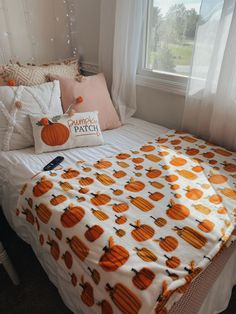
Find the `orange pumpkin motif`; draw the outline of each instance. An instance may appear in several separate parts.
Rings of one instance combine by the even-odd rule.
[[[125,216],[121,216],[115,215],[116,219],[115,222],[118,224],[122,224],[126,223],[127,219]]]
[[[55,234],[56,237],[60,240],[62,240],[62,233],[61,229],[57,228],[51,228],[51,229]]]
[[[46,123],[41,120],[39,122],[40,125],[43,125],[43,127],[41,131],[41,138],[44,143],[49,146],[60,146],[66,143],[70,135],[70,131],[69,130],[64,124],[58,123],[53,123],[47,119],[48,120],[47,123]]]
[[[160,247],[161,248],[165,251],[167,252],[171,252],[175,250],[178,246],[179,244],[177,239],[172,236],[165,236],[167,237],[163,238],[162,237],[156,240],[153,240],[158,243]]]
[[[156,218],[152,216],[149,217],[153,219],[155,224],[159,227],[164,227],[167,223],[166,219],[161,217]]]
[[[117,283],[113,288],[108,284],[106,285],[106,289],[109,291],[111,299],[120,311],[124,314],[136,314],[140,311],[142,304],[138,297],[128,288],[122,284],[121,283]]]
[[[214,229],[215,225],[214,223],[206,219],[202,220],[203,221],[196,220],[199,224],[198,223],[198,228],[202,231],[208,233],[212,231]]]
[[[129,209],[129,205],[127,203],[123,202],[115,204],[113,204],[111,205],[113,210],[116,212],[120,213],[123,212],[127,211]]]
[[[130,156],[131,158],[131,155],[126,153],[121,153],[117,155],[116,158],[121,160],[128,159]]]
[[[184,195],[188,198],[192,200],[198,200],[203,196],[203,192],[200,190],[196,188],[187,187],[186,189],[187,193]]]
[[[93,288],[89,282],[84,282],[83,276],[82,275],[80,285],[83,289],[82,293],[81,294],[81,299],[83,303],[89,307],[93,306],[95,301],[94,302],[94,297]]]
[[[208,179],[209,182],[215,184],[222,184],[228,181],[228,178],[226,176],[219,174],[211,174],[209,178]]]
[[[145,158],[153,162],[157,162],[161,161],[161,158],[156,155],[152,154],[145,154],[145,156],[144,154]]]
[[[104,232],[103,228],[98,225],[94,225],[91,227],[87,225],[86,224],[86,228],[88,228],[88,230],[86,231],[84,235],[86,239],[90,242],[93,242],[97,240],[103,233]]]
[[[224,170],[228,172],[236,172],[236,164],[229,163],[225,161],[224,161],[222,165],[224,166]]]
[[[103,268],[104,271],[109,272],[115,271],[126,263],[129,258],[129,253],[123,246],[115,244],[112,237],[110,237],[109,240],[109,245],[103,248],[104,252],[105,252],[101,257],[99,261],[99,265]]]
[[[146,170],[147,172],[146,176],[152,179],[155,178],[159,177],[162,173],[159,169],[149,168],[150,169]]]
[[[144,183],[140,181],[136,181],[135,179],[131,178],[130,181],[129,180],[125,186],[124,186],[126,190],[133,192],[139,192],[143,190],[145,186],[145,184]]]
[[[149,197],[151,200],[155,201],[159,201],[164,198],[164,194],[163,194],[159,192],[153,192],[155,193],[147,192],[150,194]]]
[[[27,209],[23,209],[22,214],[26,216],[26,221],[33,225],[34,225],[35,219],[31,211],[32,210]]]
[[[145,241],[152,238],[153,237],[155,232],[153,228],[150,226],[145,224],[141,224],[140,220],[138,220],[134,223],[136,224],[130,224],[134,229],[131,233],[132,236],[136,241],[141,242]]]
[[[112,165],[113,164],[109,161],[105,160],[98,160],[100,161],[96,161],[98,162],[94,164],[94,167],[98,169],[106,169],[111,167]]]
[[[93,196],[90,200],[93,205],[98,206],[104,205],[111,201],[111,197],[110,196],[106,194],[102,194],[98,193],[97,194],[91,193]]]
[[[201,249],[206,245],[208,241],[207,239],[204,235],[190,227],[186,226],[182,228],[174,227],[173,230],[176,231],[179,236],[184,240],[197,249]]]
[[[67,199],[67,197],[61,194],[56,196],[56,195],[53,194],[52,196],[54,197],[50,200],[50,203],[54,206],[56,206],[66,201]]]
[[[144,152],[149,152],[155,150],[155,147],[152,145],[145,145],[141,147],[140,150]]]
[[[181,170],[177,170],[178,174],[185,178],[190,180],[194,180],[198,178],[196,174],[188,170],[184,170],[185,169]]]
[[[137,254],[143,261],[148,262],[156,262],[158,258],[157,257],[153,252],[146,248],[145,247],[140,249],[136,247],[135,249],[137,253]]]
[[[170,162],[170,164],[177,167],[185,165],[187,162],[184,158],[178,157],[174,157]]]
[[[148,268],[144,267],[139,271],[135,270],[137,269],[132,268],[131,271],[132,271],[136,274],[135,275],[132,279],[134,286],[140,290],[144,290],[148,288],[152,283],[155,278],[155,274]]]
[[[71,179],[76,177],[80,174],[79,171],[69,168],[70,169],[64,170],[63,169],[64,173],[60,176],[64,179]]]
[[[79,182],[81,186],[85,186],[93,184],[94,180],[93,178],[89,177],[81,177],[79,180]]]
[[[89,253],[89,249],[81,240],[78,236],[73,236],[71,239],[67,238],[67,242],[72,250],[78,258],[82,261],[84,261],[88,255]]]
[[[53,183],[49,180],[48,181],[44,175],[36,184],[33,188],[33,194],[35,197],[39,197],[43,195],[49,191],[53,187]]]
[[[151,185],[157,189],[161,189],[165,187],[164,186],[162,183],[155,181],[149,181],[150,185]]]
[[[70,252],[68,251],[66,251],[62,256],[62,258],[65,264],[68,269],[71,269],[73,262],[73,258]]]
[[[119,171],[115,170],[114,171],[113,176],[117,178],[121,178],[126,176],[126,173],[122,170],[117,170]]]
[[[212,150],[216,153],[222,156],[227,157],[232,156],[232,152],[228,151],[224,149],[218,148],[213,148]]]
[[[97,305],[101,307],[101,314],[113,314],[113,310],[110,304],[107,300],[103,300],[97,303]]]
[[[102,174],[96,173],[96,179],[101,183],[106,186],[107,186],[111,185],[115,183],[114,179],[113,179],[109,176],[105,174]]]
[[[58,243],[54,240],[49,239],[49,241],[47,241],[47,243],[50,247],[50,252],[54,259],[57,260],[59,259],[60,255],[60,249]]]
[[[129,196],[129,198],[132,204],[136,207],[145,212],[152,210],[154,207],[154,205],[149,201],[140,196],[136,197]]]
[[[96,210],[92,208],[91,209],[91,210],[94,216],[98,219],[102,221],[104,221],[110,218],[109,217],[107,214],[100,210]]]
[[[170,200],[170,204],[168,205],[169,209],[166,212],[166,213],[171,219],[178,220],[183,220],[187,218],[189,216],[190,212],[188,208],[185,205],[181,204],[177,204],[172,200]]]
[[[89,266],[88,269],[95,284],[98,285],[100,281],[101,278],[99,272],[95,269],[92,270]]]
[[[35,206],[35,209],[38,217],[43,223],[48,224],[49,221],[52,215],[52,212],[45,204],[41,203],[40,204]]]
[[[64,209],[64,213],[62,214],[60,219],[61,221],[62,226],[66,228],[71,228],[73,227],[82,220],[85,214],[85,210],[81,207],[79,206],[75,206],[72,204],[71,204],[66,208]]]
[[[166,264],[166,266],[170,268],[174,268],[173,269],[178,267],[179,266],[181,262],[179,258],[175,256],[169,257],[166,255],[163,256],[167,259]]]

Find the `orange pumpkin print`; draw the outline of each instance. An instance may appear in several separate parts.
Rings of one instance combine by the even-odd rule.
[[[109,201],[110,203],[111,198],[110,196],[106,194],[102,194],[98,193],[97,194],[91,193],[93,196],[90,200],[93,205],[98,206],[104,205],[108,203]]]
[[[174,227],[173,230],[176,231],[179,236],[184,240],[197,249],[201,249],[206,245],[208,241],[206,237],[196,230],[193,229],[193,228],[186,226],[182,228]]]
[[[144,158],[140,157],[135,157],[137,158],[133,158],[132,161],[133,163],[138,164],[144,162]]]
[[[183,220],[187,218],[189,216],[190,212],[188,208],[185,205],[176,203],[172,200],[170,200],[170,204],[168,205],[169,209],[166,212],[167,216],[171,218],[171,219],[178,220]]]
[[[236,164],[226,162],[225,160],[222,165],[224,166],[224,170],[228,172],[236,172]]]
[[[113,176],[117,178],[121,178],[126,176],[126,173],[122,170],[114,170]]]
[[[71,238],[67,238],[67,242],[69,245],[71,249],[80,260],[83,261],[85,260],[89,253],[89,249],[81,240],[78,236],[74,236],[70,239]]]
[[[106,186],[107,186],[111,185],[115,183],[115,180],[113,179],[109,176],[105,174],[102,174],[96,173],[96,179],[101,183]]]
[[[205,158],[210,159],[214,157],[216,155],[212,152],[207,152],[202,154]]]
[[[100,210],[96,210],[92,208],[91,209],[91,210],[94,216],[98,219],[102,221],[104,221],[110,218],[109,217],[105,212],[104,212]]]
[[[50,240],[50,238],[48,242],[47,240],[47,243],[50,247],[50,252],[54,259],[57,260],[59,259],[60,255],[60,249],[58,243],[54,240]]]
[[[118,237],[122,237],[125,236],[126,233],[125,230],[121,229],[118,229],[115,227],[112,228],[116,231],[115,233]]]
[[[115,215],[116,219],[115,218],[115,223],[120,224],[118,225],[123,224],[125,224],[127,221],[126,215],[125,217],[124,215],[122,216]]]
[[[131,231],[131,234],[134,239],[139,242],[142,242],[152,238],[153,237],[155,232],[153,228],[150,226],[145,224],[141,224],[140,220],[138,220],[134,223],[136,224],[130,224],[134,229],[135,230]]]
[[[114,195],[118,196],[123,194],[123,191],[120,189],[112,189],[111,187],[111,191],[112,190]]]
[[[126,263],[129,258],[129,253],[123,246],[115,244],[112,237],[110,237],[109,240],[109,245],[103,248],[104,252],[105,252],[101,257],[99,261],[99,265],[101,266],[103,270],[107,272],[111,272],[115,271]]]
[[[128,288],[122,284],[121,283],[117,283],[113,288],[108,284],[106,285],[106,289],[109,291],[111,299],[120,311],[124,314],[136,314],[140,311],[142,304],[138,297]]]
[[[207,233],[212,231],[214,229],[215,225],[214,223],[206,219],[202,220],[203,221],[196,220],[199,224],[198,223],[198,228],[202,231]]]
[[[55,234],[56,237],[60,240],[62,240],[62,233],[61,229],[60,229],[56,227],[57,228],[51,228],[51,229]]]
[[[177,239],[172,236],[167,236],[163,238],[162,237],[156,240],[153,240],[159,244],[160,248],[167,252],[171,252],[175,250],[178,246],[179,244]]]
[[[133,271],[135,274],[133,278],[132,279],[134,286],[140,290],[144,290],[148,288],[152,283],[155,278],[155,275],[151,269],[144,267],[139,271],[135,270],[137,269],[132,268],[131,271]]]
[[[121,153],[117,155],[116,158],[121,160],[128,159],[130,156],[131,158],[131,155],[126,153]]]
[[[42,130],[41,131],[41,138],[44,143],[49,146],[60,146],[66,143],[69,137],[70,133],[69,129],[63,124],[59,123],[53,123],[49,120],[47,119],[45,120],[41,119],[38,124],[39,125],[43,126]]]
[[[115,204],[113,204],[111,205],[113,210],[118,213],[124,212],[128,210],[129,209],[129,205],[127,203],[123,202]]]
[[[88,229],[85,233],[84,235],[86,239],[90,242],[93,242],[97,240],[104,232],[103,228],[98,225],[94,225],[91,227],[88,225],[86,225],[86,229],[87,227]]]
[[[216,153],[222,156],[227,157],[232,156],[232,152],[228,151],[224,149],[218,148],[213,148],[212,150]]]
[[[45,204],[41,203],[40,204],[35,206],[35,208],[37,215],[40,220],[41,221],[45,224],[49,224],[48,223],[52,215],[52,212]]]
[[[124,187],[125,187],[126,190],[133,192],[139,192],[143,190],[145,186],[145,184],[144,183],[140,181],[136,181],[135,179],[131,178]]]
[[[129,198],[132,204],[136,207],[145,212],[148,211],[152,210],[154,207],[154,206],[151,202],[147,200],[142,197],[135,197],[129,196]]]
[[[82,275],[80,286],[81,286],[83,290],[81,294],[81,299],[83,303],[89,307],[93,306],[95,301],[94,302],[94,297],[93,288],[89,282],[84,282],[83,276]]]
[[[40,180],[41,181],[37,181],[36,185],[33,188],[33,194],[35,197],[39,197],[43,195],[48,192],[48,191],[52,189],[53,185],[53,184],[49,179],[48,181],[44,175]]]
[[[173,174],[174,175],[168,175],[164,176],[164,177],[167,182],[174,182],[178,180],[179,179],[178,176]]]
[[[164,194],[163,194],[159,192],[153,192],[155,193],[148,192],[149,194],[149,198],[154,201],[159,201],[164,198]]]
[[[23,209],[22,214],[26,216],[26,221],[33,225],[34,225],[35,219],[32,213],[29,209]]]
[[[228,178],[226,176],[219,174],[211,174],[209,178],[208,179],[209,182],[215,184],[222,184],[228,181]]]
[[[157,162],[161,161],[161,158],[156,155],[152,154],[145,154],[145,156],[144,154],[145,158],[153,162]]]
[[[101,314],[113,314],[113,310],[111,305],[110,304],[107,300],[103,300],[97,303],[97,305],[101,307]]]
[[[144,152],[149,152],[155,150],[155,147],[152,145],[145,145],[141,147],[140,150]]]
[[[63,169],[64,173],[60,176],[64,179],[71,179],[76,177],[80,174],[79,171],[69,168],[70,169],[64,170]]]
[[[72,228],[82,220],[85,214],[85,210],[81,207],[79,206],[75,206],[72,204],[71,204],[66,208],[64,209],[64,213],[62,214],[60,219],[61,221],[62,226],[66,228]]]
[[[53,194],[52,196],[52,200],[51,198],[50,203],[54,206],[56,206],[66,201],[67,199],[67,197],[61,194],[57,195],[57,196]]]
[[[95,284],[98,285],[100,281],[101,277],[98,271],[95,269],[92,270],[89,266],[88,269]]]
[[[192,168],[192,171],[197,172],[198,172],[198,173],[203,171],[205,169],[201,166],[196,166]]]
[[[174,157],[170,162],[170,164],[177,167],[185,165],[187,162],[184,158],[178,157]]]
[[[109,161],[105,160],[98,160],[100,161],[96,161],[98,162],[94,164],[94,167],[98,169],[106,169],[111,167],[112,165],[113,164]]]
[[[69,275],[71,276],[71,282],[74,287],[77,286],[77,282],[78,282],[76,275],[73,273]]]
[[[159,176],[163,173],[158,169],[148,168],[150,169],[146,170],[147,172],[146,176],[153,179],[154,178],[160,177]]]
[[[236,190],[235,190],[227,187],[223,189],[219,189],[219,192],[223,194],[225,196],[231,199],[236,201]]]
[[[157,257],[153,252],[146,248],[145,247],[140,249],[136,247],[135,246],[135,251],[136,249],[137,254],[143,261],[148,262],[155,262],[159,259]]]
[[[203,192],[199,189],[195,188],[187,187],[185,191],[186,191],[188,192],[184,195],[188,198],[192,200],[198,200],[203,196]]]
[[[180,259],[179,258],[175,256],[169,257],[166,255],[163,256],[167,259],[166,264],[166,266],[173,269],[178,267],[181,263]]]
[[[219,194],[214,194],[209,197],[209,201],[214,204],[220,204],[221,203],[223,199],[222,198]]]
[[[149,181],[150,185],[156,188],[156,189],[160,189],[164,188],[164,184],[161,183],[156,181]]]
[[[199,150],[195,148],[187,148],[186,150],[186,154],[190,156],[193,156],[198,154],[199,152]]]
[[[79,180],[80,185],[83,186],[87,186],[93,184],[94,180],[93,178],[89,177],[81,177]]]
[[[156,217],[151,216],[149,217],[153,219],[155,224],[159,227],[164,227],[167,223],[166,219],[162,217],[154,218]]]
[[[68,251],[66,251],[62,256],[62,258],[65,264],[68,269],[71,269],[73,262],[73,258],[70,252]]]

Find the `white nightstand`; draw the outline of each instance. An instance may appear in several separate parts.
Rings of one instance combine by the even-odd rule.
[[[15,285],[18,285],[20,282],[17,274],[12,264],[10,259],[9,258],[5,249],[4,248],[2,243],[0,241],[0,264],[2,264],[12,281]]]

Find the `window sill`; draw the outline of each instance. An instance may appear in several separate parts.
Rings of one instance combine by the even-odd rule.
[[[163,78],[163,75],[159,77],[155,76],[149,76],[141,74],[137,74],[136,78],[136,82],[138,86],[143,86],[159,90],[164,92],[185,96],[186,92],[187,84],[187,78],[185,77],[178,78],[180,77],[172,76],[172,77],[168,75],[168,79]]]

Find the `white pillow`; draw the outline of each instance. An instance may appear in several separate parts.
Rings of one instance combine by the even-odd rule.
[[[33,116],[43,114],[62,114],[62,110],[60,98],[60,88],[59,81],[56,81],[30,87],[26,86],[11,87],[7,86],[0,86],[0,150],[9,151],[9,150],[20,149],[34,145],[33,135],[29,115]]]
[[[104,143],[98,120],[98,113],[96,110],[95,112],[75,113],[72,115],[67,114],[56,116],[46,115],[35,117],[30,117],[32,125],[35,144],[35,152],[38,153],[67,149],[76,147],[100,145]]]

